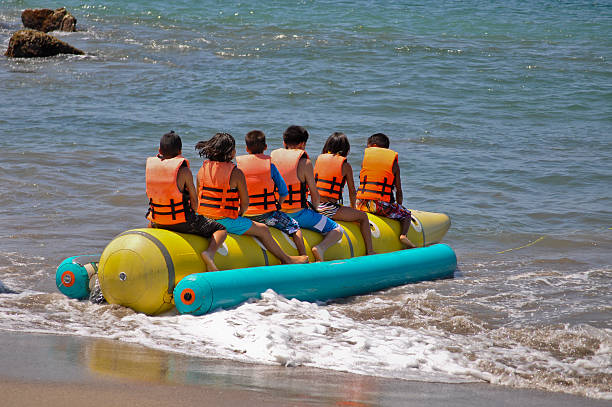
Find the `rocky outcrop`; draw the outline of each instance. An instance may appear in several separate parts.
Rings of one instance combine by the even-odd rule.
[[[58,30],[72,32],[76,31],[76,18],[69,13],[65,8],[59,8],[55,10],[47,9],[27,9],[23,11],[21,16],[23,24],[26,28],[28,28],[44,32],[54,31]]]
[[[83,55],[84,52],[48,34],[39,31],[26,29],[18,31],[11,37],[8,48],[5,55],[9,57],[22,58],[44,57],[53,56],[59,54],[72,54]]]

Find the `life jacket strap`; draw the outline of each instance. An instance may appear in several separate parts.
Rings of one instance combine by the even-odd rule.
[[[289,205],[299,202],[302,208],[306,208],[307,203],[306,194],[306,183],[301,181],[299,189],[295,190],[292,185],[288,185],[288,197],[284,202]],[[295,199],[294,196],[296,196],[299,195],[299,199]]]
[[[360,183],[360,187],[358,188],[358,192],[364,193],[365,192],[369,192],[382,195],[383,196],[390,196],[393,201],[393,184],[389,184],[387,176],[383,180],[383,182],[375,181],[367,181],[367,174]],[[380,189],[370,189],[366,186],[378,186],[383,187]]]
[[[240,209],[236,206],[232,206],[224,205],[225,206],[220,205],[210,204],[201,202],[200,205],[202,207],[214,208],[219,209],[223,208],[224,209],[233,210],[237,210]]]
[[[184,202],[179,203],[175,203],[173,198],[171,199],[169,204],[158,204],[154,202],[150,198],[149,205],[149,210],[153,219],[157,216],[166,216],[171,215],[173,220],[176,220],[176,215],[180,213],[185,213],[185,207]],[[170,211],[159,210],[159,208],[170,208]]]
[[[323,178],[319,178],[317,173],[315,177],[315,181],[317,184],[320,183],[329,184],[329,188],[324,188],[318,185],[318,189],[334,195],[336,195],[332,197],[336,199],[341,199],[341,193],[344,187],[346,180],[343,178],[341,182],[336,181],[338,179],[335,175],[332,180],[328,180]]]
[[[276,188],[272,191],[269,192],[267,188],[264,188],[264,192],[260,194],[249,195],[249,207],[262,207],[267,210],[269,206],[272,207],[272,206],[277,207],[277,202],[276,197],[274,192]]]

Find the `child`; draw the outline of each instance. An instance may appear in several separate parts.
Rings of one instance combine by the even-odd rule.
[[[343,133],[335,132],[326,141],[321,154],[317,158],[314,169],[316,186],[320,195],[321,202],[318,208],[318,212],[335,220],[354,222],[358,222],[365,243],[367,255],[376,254],[373,249],[369,220],[366,213],[356,209],[356,192],[353,177],[353,170],[346,158],[350,150],[350,146],[347,136]],[[350,207],[339,205],[343,198],[343,188],[346,183],[349,193]]]
[[[234,138],[228,133],[218,133],[208,141],[201,141],[196,144],[196,149],[202,157],[207,157],[197,175],[197,188],[199,192],[199,204],[197,212],[213,219],[225,226],[228,232],[240,235],[244,234],[257,237],[269,251],[277,257],[283,264],[304,263],[308,261],[308,256],[288,256],[275,241],[266,225],[241,216],[247,209],[249,205],[249,199],[244,173],[231,162],[236,153]]]
[[[343,229],[334,221],[309,208],[307,198],[310,192],[312,206],[319,207],[320,199],[314,178],[312,163],[305,151],[305,146],[309,136],[305,128],[293,125],[287,128],[283,134],[284,148],[274,150],[271,154],[272,162],[276,165],[288,188],[288,196],[282,204],[282,210],[299,223],[300,227],[316,231],[324,235],[323,240],[311,249],[316,261],[323,261],[325,251],[342,237]]]
[[[280,210],[280,205],[288,195],[286,184],[274,164],[272,164],[270,156],[262,154],[267,148],[265,134],[257,129],[246,134],[245,138],[247,155],[243,155],[236,158],[238,168],[244,173],[249,194],[249,206],[245,214],[250,219],[278,229],[291,236],[300,255],[307,255],[299,223]],[[279,192],[277,201],[275,192]]]
[[[196,234],[210,239],[208,248],[200,254],[209,271],[217,271],[218,269],[213,260],[216,252],[227,236],[224,226],[195,212],[197,208],[198,201],[188,160],[181,156],[182,150],[182,142],[180,136],[172,131],[163,135],[160,141],[159,154],[155,157],[149,157],[146,162],[146,192],[149,199],[149,209],[146,216],[150,222],[149,227],[160,228],[182,233]]]
[[[389,149],[389,139],[384,133],[377,133],[368,138],[360,174],[360,185],[357,191],[357,209],[400,221],[401,230],[399,240],[408,249],[416,247],[407,237],[411,219],[411,212],[402,206],[403,196],[398,158],[398,153]],[[395,188],[396,197],[392,194]]]

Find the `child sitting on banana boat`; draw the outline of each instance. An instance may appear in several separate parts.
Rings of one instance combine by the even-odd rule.
[[[334,221],[310,208],[309,204],[316,209],[319,205],[320,198],[314,178],[313,165],[306,152],[305,148],[309,135],[304,127],[293,125],[287,128],[283,134],[284,147],[273,151],[271,155],[272,161],[278,169],[288,188],[288,196],[281,205],[282,210],[298,222],[301,228],[309,229],[320,233],[325,236],[320,243],[311,249],[316,261],[323,261],[326,250],[342,238],[343,228]],[[311,198],[310,204],[307,200],[309,193]]]
[[[315,180],[321,202],[317,208],[318,212],[336,221],[358,222],[364,241],[367,255],[376,254],[373,247],[369,220],[366,213],[356,209],[356,191],[353,178],[353,169],[347,159],[350,148],[350,144],[346,134],[339,132],[334,132],[327,140],[322,150],[322,154],[318,156],[314,169]],[[350,202],[350,206],[343,206],[343,189],[346,184]]]
[[[271,157],[263,153],[267,148],[265,133],[254,129],[246,134],[245,139],[247,155],[236,156],[237,166],[245,175],[249,199],[249,206],[244,215],[252,220],[280,230],[290,236],[295,244],[299,255],[306,255],[306,251],[301,230],[298,222],[285,213],[279,210],[283,201],[287,198],[288,193],[286,184],[275,165],[271,161]]]
[[[218,270],[213,260],[216,252],[227,236],[224,226],[196,212],[198,205],[198,200],[188,160],[182,156],[182,142],[180,137],[174,130],[161,136],[158,156],[149,157],[146,162],[146,192],[149,199],[149,207],[146,217],[149,221],[149,227],[165,229],[177,232],[194,234],[209,238],[209,247],[200,254],[209,272]]]
[[[411,212],[402,205],[403,195],[398,157],[398,153],[389,148],[390,142],[388,137],[382,133],[376,133],[368,138],[360,173],[360,183],[357,193],[357,209],[399,221],[401,230],[399,240],[408,249],[416,247],[407,236],[411,221]]]

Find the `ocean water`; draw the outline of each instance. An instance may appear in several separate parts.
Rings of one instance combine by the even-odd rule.
[[[612,399],[612,5],[609,1],[403,2],[342,1],[320,2],[107,1],[97,5],[69,0],[58,4],[4,0],[0,1],[0,49],[6,50],[11,33],[21,28],[20,13],[25,8],[66,6],[78,20],[79,32],[53,34],[88,53],[84,56],[60,56],[34,60],[0,59],[0,289],[17,293],[0,293],[0,330],[102,337],[190,355],[268,365],[305,366],[411,380],[490,383]],[[157,150],[159,137],[172,128],[182,136],[185,156],[198,168],[194,144],[221,130],[235,135],[241,152],[244,134],[255,127],[266,132],[270,148],[280,147],[282,131],[290,124],[304,125],[312,135],[306,149],[315,157],[332,131],[345,131],[351,141],[350,163],[358,170],[366,137],[378,131],[390,135],[392,148],[399,152],[406,207],[450,214],[453,224],[444,241],[457,251],[459,265],[454,279],[414,284],[325,304],[290,301],[268,291],[261,300],[201,317],[170,315],[152,318],[120,307],[68,300],[55,289],[55,268],[66,256],[97,253],[120,231],[145,225],[144,161]]]

